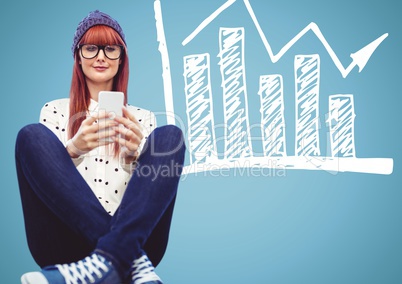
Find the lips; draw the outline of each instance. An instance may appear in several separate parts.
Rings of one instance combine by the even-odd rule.
[[[94,69],[98,71],[103,71],[107,69],[107,67],[103,66],[95,66]]]

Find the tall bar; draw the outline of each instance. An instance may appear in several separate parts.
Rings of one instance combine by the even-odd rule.
[[[217,156],[216,141],[215,137],[213,111],[213,104],[210,77],[210,58],[209,54],[199,54],[184,56],[184,75],[186,104],[188,124],[188,135],[190,158],[190,163],[198,163],[207,162],[209,159]]]
[[[261,114],[261,128],[263,140],[263,146],[264,156],[286,156],[285,133],[284,107],[283,88],[283,80],[281,75],[264,75],[260,76],[259,91],[261,106],[260,110]]]
[[[244,28],[220,28],[219,35],[219,43],[220,71],[222,79],[224,115],[225,127],[225,146],[224,155],[226,159],[241,158],[252,156],[252,148],[248,117],[248,108],[246,84],[246,76],[244,54]]]
[[[356,155],[355,151],[354,132],[354,121],[355,117],[353,95],[349,94],[343,95],[329,95],[329,113],[328,120],[330,131],[330,137],[331,153],[332,157],[355,157]]]
[[[296,135],[295,156],[316,156],[320,155],[319,138],[319,88],[320,66],[320,59],[318,54],[311,55],[296,55],[294,63],[296,100]]]

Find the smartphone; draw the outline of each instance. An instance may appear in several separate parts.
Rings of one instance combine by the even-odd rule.
[[[101,111],[105,111],[110,113],[110,118],[106,118],[108,119],[112,119],[116,116],[122,116],[122,108],[124,104],[124,93],[122,92],[110,91],[101,91],[100,93],[99,91],[98,102],[98,110]],[[112,142],[112,138],[107,138],[100,140],[101,141],[105,141]],[[100,120],[99,123],[106,123],[106,120]],[[104,131],[108,131],[107,127]]]
[[[99,110],[103,110],[107,112],[111,112],[114,115],[118,116],[122,116],[122,108],[124,104],[124,93],[122,92],[110,91],[103,91],[99,92],[98,100],[99,104]]]

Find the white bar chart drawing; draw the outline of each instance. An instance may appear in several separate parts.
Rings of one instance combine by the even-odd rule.
[[[328,122],[330,129],[330,134],[331,156],[334,157],[356,157],[355,149],[354,136],[354,123],[355,115],[354,108],[353,95],[349,94],[343,95],[331,95],[329,98],[329,113]]]
[[[294,62],[296,105],[296,135],[295,156],[320,156],[319,133],[319,96],[320,64],[320,59],[318,54],[312,55],[297,55]]]
[[[261,127],[263,148],[264,156],[270,157],[273,156],[286,156],[286,143],[284,111],[283,84],[283,77],[279,74],[275,74],[271,75],[264,75],[260,76],[259,93],[260,99]]]
[[[213,108],[212,93],[210,79],[210,59],[209,54],[199,54],[184,57],[184,68],[185,88],[186,104],[188,124],[190,155],[190,163],[207,162],[212,159],[215,159],[217,155],[216,140],[214,125]]]
[[[219,44],[220,50],[219,54],[220,60],[219,64],[222,81],[224,112],[225,135],[224,136],[225,146],[224,157],[227,159],[250,157],[252,153],[251,139],[249,127],[247,99],[246,76],[244,53],[244,28],[221,28],[219,32]]]
[[[393,170],[393,158],[360,158],[356,157],[354,122],[356,118],[353,94],[333,94],[327,98],[329,110],[327,117],[329,132],[330,155],[321,156],[320,149],[319,100],[324,100],[320,94],[320,58],[319,54],[295,55],[294,68],[295,106],[295,128],[294,155],[290,155],[286,145],[284,105],[283,77],[279,74],[261,74],[259,80],[259,91],[263,156],[253,154],[248,113],[249,109],[247,94],[246,62],[244,55],[246,30],[242,27],[221,28],[217,37],[219,48],[219,66],[211,66],[210,53],[192,54],[183,57],[183,74],[185,86],[186,107],[188,126],[188,148],[190,152],[190,164],[184,167],[183,174],[188,174],[229,168],[252,167],[303,170],[324,170],[330,172],[353,172],[375,174],[391,174]],[[343,78],[346,78],[353,68],[358,65],[360,73],[376,49],[389,34],[384,34],[358,51],[351,54],[352,62],[345,68],[315,23],[311,23],[279,50],[275,55],[260,26],[249,1],[242,0],[257,30],[271,61],[275,63],[300,39],[311,30],[323,45]],[[210,69],[219,67],[221,77],[221,91],[224,110],[214,110]],[[238,0],[228,0],[209,16],[182,42],[183,46],[188,45],[206,26]],[[223,111],[225,129],[223,158],[219,158],[216,141],[214,111]],[[166,58],[168,54],[166,49],[161,55]],[[157,11],[154,12],[158,23]],[[173,102],[169,109],[173,110]]]

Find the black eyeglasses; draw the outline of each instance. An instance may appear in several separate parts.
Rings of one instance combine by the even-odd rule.
[[[122,45],[104,45],[86,44],[82,44],[78,46],[81,51],[81,54],[83,58],[87,59],[91,59],[95,58],[98,54],[99,50],[103,50],[104,53],[107,58],[111,60],[116,60],[120,58],[124,48]]]

